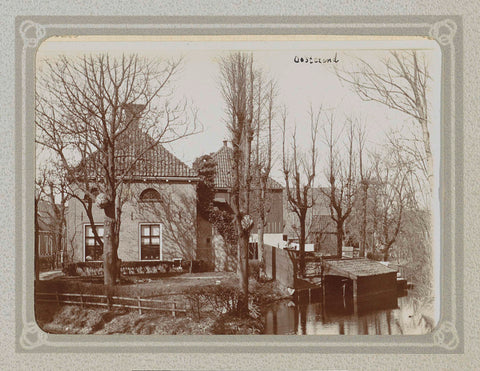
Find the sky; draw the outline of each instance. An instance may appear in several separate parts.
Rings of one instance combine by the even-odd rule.
[[[220,90],[219,58],[233,51],[252,52],[256,66],[276,80],[278,88],[277,105],[277,120],[281,107],[285,106],[288,114],[287,126],[291,131],[296,124],[298,141],[302,145],[307,145],[309,138],[309,119],[308,112],[311,105],[315,111],[321,107],[325,114],[333,113],[340,123],[347,117],[354,117],[365,123],[367,130],[367,148],[380,147],[385,140],[385,135],[389,130],[409,125],[410,117],[377,103],[363,101],[346,85],[340,82],[333,69],[333,64],[313,63],[295,63],[301,57],[326,58],[336,58],[339,68],[352,66],[356,58],[360,57],[375,66],[392,50],[411,49],[421,50],[426,56],[433,82],[430,97],[432,108],[432,141],[434,153],[439,154],[439,96],[440,57],[436,43],[425,38],[399,38],[375,37],[363,38],[347,37],[289,36],[251,37],[239,36],[221,37],[217,36],[163,37],[147,37],[78,36],[74,37],[54,37],[43,42],[37,53],[37,68],[41,69],[44,60],[55,58],[61,55],[72,56],[86,54],[107,53],[114,55],[135,53],[141,56],[156,58],[183,58],[182,69],[174,78],[175,96],[179,99],[184,98],[198,110],[198,120],[203,129],[200,133],[183,139],[167,146],[172,153],[189,165],[200,155],[217,151],[222,145],[222,141],[229,137],[225,123],[225,107]],[[281,160],[277,159],[272,176],[281,182]],[[276,142],[281,144],[281,137],[277,135]],[[320,145],[320,158],[325,148]]]

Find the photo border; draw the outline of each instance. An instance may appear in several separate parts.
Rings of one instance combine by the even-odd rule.
[[[157,17],[17,16],[15,26],[16,67],[15,80],[16,87],[15,104],[16,124],[15,130],[16,152],[15,163],[16,213],[15,217],[16,273],[16,348],[18,352],[100,352],[239,353],[402,353],[464,353],[463,306],[463,84],[463,25],[461,16],[341,16],[337,17],[301,16],[221,17],[217,16]],[[391,36],[426,36],[436,41],[442,52],[441,103],[440,215],[441,236],[440,277],[440,321],[431,333],[423,335],[320,335],[316,336],[276,335],[168,335],[62,335],[45,333],[36,323],[34,309],[34,211],[35,143],[34,112],[35,58],[37,49],[41,42],[49,37],[65,35],[330,35]]]

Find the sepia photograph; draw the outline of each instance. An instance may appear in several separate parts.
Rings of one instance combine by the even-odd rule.
[[[35,172],[34,307],[36,324],[47,334],[94,335],[124,334],[135,335],[420,335],[432,333],[440,319],[440,215],[441,53],[437,42],[424,36],[277,36],[269,35],[189,36],[78,35],[49,37],[38,46],[35,63]]]

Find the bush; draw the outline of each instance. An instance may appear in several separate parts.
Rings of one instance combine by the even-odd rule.
[[[169,261],[121,261],[121,272],[123,276],[133,275],[156,274],[168,273],[172,270],[173,262]],[[95,262],[83,262],[69,263],[62,271],[68,276],[103,276],[103,262]],[[182,261],[179,268],[184,272],[189,272],[191,267],[193,273],[209,272],[214,271],[214,264],[204,260],[194,260],[192,261]]]
[[[235,314],[238,309],[238,304],[242,294],[240,290],[236,286],[229,284],[224,284],[222,285],[213,285],[198,287],[192,287],[187,290],[184,295],[188,301],[192,316],[199,321],[201,317],[202,312],[213,311],[220,315],[226,313]]]
[[[222,314],[215,319],[215,321],[210,328],[211,334],[232,335],[242,335],[261,334],[264,328],[263,324],[261,320],[250,317],[243,317],[241,318],[233,316],[229,314]]]
[[[43,257],[39,257],[38,260],[39,267],[40,271],[47,271],[51,270],[55,268],[55,257],[53,256],[47,256]]]
[[[377,251],[374,252],[376,253],[368,252],[367,251],[366,257],[369,259],[379,261],[383,261],[383,254],[381,252]]]
[[[130,275],[147,274],[168,273],[172,265],[172,262],[144,261],[121,261],[121,273],[125,276]],[[103,262],[78,262],[76,263],[69,263],[62,271],[68,276],[103,276]]]
[[[262,261],[256,260],[249,260],[249,276],[257,281],[259,281],[261,277],[261,271],[264,271],[264,267],[261,262]]]
[[[73,276],[77,275],[76,266],[76,264],[72,263],[70,263],[63,268],[63,273],[68,276]]]

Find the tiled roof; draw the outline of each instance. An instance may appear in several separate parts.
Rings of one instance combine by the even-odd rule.
[[[134,119],[132,115],[137,114],[144,109],[144,105],[140,104],[128,104],[126,108],[127,121],[130,122],[129,126],[117,139],[115,145],[115,167],[117,176],[125,176],[129,178],[164,178],[169,177],[190,178],[197,177],[197,173],[167,150],[166,148],[157,142],[148,134],[141,130],[138,119]],[[95,177],[99,176],[99,162],[94,160],[100,156],[105,155],[99,152],[95,152],[90,156],[90,160],[85,161],[87,172],[91,177]],[[79,165],[77,169],[81,171],[83,165]]]
[[[150,136],[136,127],[117,143],[117,147],[115,153],[116,169],[118,176],[124,175],[135,178],[149,178],[156,177],[160,178],[167,177],[178,177],[182,178],[197,177],[197,173],[176,157],[163,146],[155,142]],[[94,177],[98,170],[94,168],[96,161],[94,160],[86,165],[90,168],[90,172]],[[99,156],[97,151],[92,157]]]
[[[228,147],[225,142],[221,149],[213,154],[212,157],[216,164],[215,187],[218,188],[230,188],[233,183],[233,148]],[[272,178],[268,178],[268,188],[272,190],[276,189],[279,190],[283,189],[283,186]]]
[[[223,145],[221,149],[212,155],[212,157],[216,164],[215,185],[216,188],[228,188],[232,186],[233,180],[233,149],[229,148],[227,145]]]
[[[121,169],[129,162],[123,159],[132,158],[133,154],[140,155],[140,161],[139,159],[129,174],[134,177],[196,177],[197,173],[176,157],[163,146],[160,144],[155,144],[150,136],[137,130],[135,138],[127,148],[119,151],[117,158],[118,161],[117,166]]]

